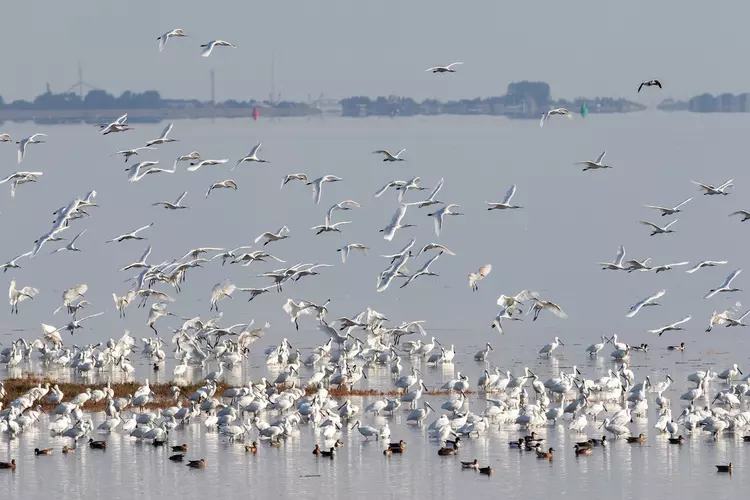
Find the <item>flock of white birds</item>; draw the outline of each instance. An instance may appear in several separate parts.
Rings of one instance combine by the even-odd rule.
[[[13,437],[41,421],[37,406],[42,400],[58,404],[47,426],[53,434],[78,440],[95,431],[124,433],[139,439],[164,442],[169,432],[197,421],[234,441],[251,435],[278,443],[307,423],[322,437],[324,450],[333,449],[347,422],[366,438],[390,438],[389,424],[376,428],[361,424],[365,415],[396,411],[404,404],[410,408],[406,421],[420,425],[434,409],[424,398],[428,392],[418,366],[452,363],[457,351],[428,336],[423,320],[391,324],[386,315],[369,308],[352,318],[342,317],[329,322],[330,299],[322,303],[288,298],[281,305],[298,330],[300,320],[314,321],[328,339],[305,356],[285,339],[265,351],[267,364],[277,367],[278,377],[215,393],[225,371],[245,364],[251,345],[271,327],[248,324],[221,325],[220,302],[244,292],[251,300],[262,294],[281,291],[303,278],[323,275],[328,264],[297,264],[262,273],[270,284],[262,288],[241,288],[229,281],[217,282],[210,294],[210,310],[217,314],[210,318],[181,318],[167,310],[188,277],[188,270],[215,262],[248,266],[258,262],[286,262],[265,250],[209,248],[192,248],[181,257],[157,263],[148,261],[153,247],[149,245],[137,259],[119,270],[136,272],[131,288],[112,292],[115,308],[123,318],[134,301],[148,310],[146,324],[156,336],[141,339],[140,352],[158,369],[170,355],[179,362],[174,368],[173,406],[157,411],[143,410],[157,400],[147,380],[134,394],[117,398],[109,385],[66,396],[52,383],[38,386],[15,400],[5,401],[5,391],[0,383],[0,433]],[[615,437],[630,435],[629,422],[646,415],[651,392],[660,416],[653,427],[675,439],[681,427],[687,432],[702,428],[716,436],[750,425],[750,412],[741,410],[741,397],[750,394],[750,386],[737,364],[721,373],[702,370],[687,378],[697,386],[680,397],[689,404],[673,416],[669,397],[664,395],[673,379],[652,382],[649,377],[638,378],[629,366],[630,355],[649,347],[619,342],[616,335],[587,347],[586,355],[597,356],[610,343],[618,368],[596,379],[585,379],[576,367],[544,382],[527,367],[520,376],[488,367],[474,385],[461,373],[441,387],[448,395],[441,408],[445,412],[427,428],[444,456],[457,453],[459,436],[478,436],[494,425],[540,428],[570,416],[569,429],[582,434],[594,420],[606,415],[600,426]],[[130,359],[137,341],[128,331],[120,339],[84,346],[69,346],[63,332],[73,333],[105,312],[83,315],[80,310],[90,307],[87,284],[78,284],[64,290],[58,309],[71,317],[60,327],[43,324],[41,338],[17,340],[0,352],[0,363],[12,369],[36,354],[50,371],[66,369],[81,377],[116,371],[131,375],[135,370]],[[411,227],[406,215],[429,207],[436,239],[451,226],[453,217],[464,216],[458,204],[439,201],[443,178],[423,197],[417,193],[428,189],[416,178],[391,181],[373,194],[378,199],[393,188],[399,200],[392,218],[380,231],[384,239],[391,242],[400,230]],[[58,209],[51,229],[29,244],[30,249],[1,265],[4,271],[32,265],[44,247],[60,243],[51,253],[85,251],[85,228],[67,241],[63,236],[95,212],[97,191],[91,191]],[[440,257],[457,255],[439,242],[416,246],[414,238],[384,259],[384,269],[376,278],[376,291],[384,292],[395,283],[403,289],[418,279],[436,277]],[[530,290],[497,299],[500,310],[490,324],[500,334],[508,323],[532,314],[535,322],[544,310],[561,319],[568,318],[562,307]],[[377,398],[361,409],[349,398],[343,404],[328,394],[329,387],[354,389],[367,375],[368,366],[387,366],[399,396]],[[228,164],[230,159],[206,159],[195,151],[177,157],[170,168],[159,167],[159,161],[144,160],[126,167],[128,182],[140,182],[151,174],[176,174],[183,163],[187,172]],[[654,265],[649,260],[625,260],[625,247],[620,247],[613,262],[600,263],[605,271],[666,273],[689,262]],[[290,173],[282,178],[281,190],[292,181],[309,185],[315,205],[323,199],[324,185],[345,180],[331,173],[313,179],[302,173]],[[321,224],[310,228],[317,233],[342,231],[352,221],[334,221],[335,215],[361,207],[352,199],[330,205]],[[140,147],[114,152],[128,162],[175,141],[171,122],[159,136]],[[22,303],[42,293],[36,287],[9,280],[10,314],[20,314]],[[743,326],[749,311],[737,317],[738,305],[712,315],[709,328]],[[0,184],[11,182],[11,197],[22,184],[42,181],[42,171],[18,171],[0,180]],[[289,226],[260,234],[253,243],[265,247],[291,237]],[[191,394],[180,394],[189,367],[202,370],[203,387]],[[19,165],[46,138],[38,133],[17,142]],[[111,238],[107,244],[146,240],[153,223]],[[488,211],[524,209],[512,203],[517,189],[513,184],[501,201],[486,202]],[[704,298],[741,291],[732,284],[742,270],[736,269]],[[468,288],[475,292],[492,271],[491,263],[468,273]],[[718,185],[695,183],[707,196],[730,196],[732,179]],[[487,407],[477,414],[468,409],[468,393],[472,385],[484,394]],[[99,128],[102,136],[131,130],[126,114]],[[83,411],[88,402],[107,401],[104,419],[95,428],[92,415]],[[664,289],[634,304],[626,315],[631,318],[645,307],[659,305]],[[261,154],[260,142],[245,156],[236,160],[230,171],[246,163],[269,163]],[[364,243],[350,243],[338,249],[343,263],[369,249]],[[676,232],[676,218],[663,225],[641,220],[658,238]],[[713,404],[702,408],[693,403],[708,397],[710,382],[717,379],[728,383],[714,394]],[[176,199],[153,203],[167,210],[187,209],[187,190]],[[205,198],[218,189],[238,190],[237,182],[227,178],[208,185]],[[682,330],[691,315],[649,331],[655,334]],[[602,152],[596,160],[578,162],[585,171],[609,169]],[[680,214],[692,197],[673,207],[647,206],[665,216]],[[210,57],[215,47],[237,47],[227,41],[214,40],[202,45],[202,57]],[[158,37],[161,52],[171,39],[188,36],[177,28]],[[687,274],[728,263],[724,261],[701,261],[686,270]],[[383,162],[404,162],[405,148],[394,154],[382,148]],[[545,111],[540,126],[556,115],[574,117],[566,108]],[[180,324],[161,337],[157,327],[173,316]],[[548,357],[564,343],[557,337],[538,352]],[[433,73],[454,73],[461,62],[426,69]],[[493,348],[489,342],[473,359],[486,363]],[[302,365],[313,370],[308,380],[299,379]],[[412,362],[407,374],[402,374],[403,359]],[[648,80],[641,87],[662,86],[657,80]],[[13,142],[9,134],[1,134],[0,142]],[[422,264],[410,269],[412,263],[424,254]],[[750,211],[732,213],[749,220]],[[206,373],[208,367],[215,363],[219,370]],[[536,450],[542,459],[552,454]],[[667,348],[684,350],[684,343]],[[269,423],[264,415],[277,415]]]

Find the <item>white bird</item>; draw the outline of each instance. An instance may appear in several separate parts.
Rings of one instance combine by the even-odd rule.
[[[177,142],[177,140],[175,139],[168,138],[168,136],[171,131],[173,127],[173,123],[169,123],[165,128],[162,133],[157,139],[151,140],[146,143],[146,147],[151,147],[151,146],[163,144],[169,142]]]
[[[88,229],[85,229],[79,233],[65,246],[57,249],[50,253],[55,253],[67,250],[67,251],[80,252],[81,250],[75,246],[76,242]]]
[[[0,142],[12,142],[12,139],[10,135],[6,133],[2,133],[1,135],[0,133]]]
[[[623,245],[620,245],[614,261],[611,263],[604,262],[600,262],[597,264],[604,266],[602,269],[605,270],[624,270],[627,268],[623,267],[623,261],[625,254],[625,249]]]
[[[123,234],[112,239],[107,241],[106,243],[113,242],[121,242],[127,240],[145,240],[145,237],[138,236],[138,233],[153,226],[154,224],[153,222],[148,225],[139,228],[135,230],[128,233]]]
[[[342,231],[337,227],[341,225],[349,224],[353,221],[340,221],[331,225],[328,217],[326,217],[324,225],[318,225],[309,229],[316,231],[316,235],[319,235],[325,232],[337,232],[341,233]]]
[[[33,287],[27,286],[20,289],[15,288],[16,283],[15,279],[12,279],[9,287],[9,302],[11,306],[11,314],[18,314],[18,304],[27,299],[32,299],[39,294],[39,290]]]
[[[439,276],[435,273],[429,271],[429,267],[443,254],[440,252],[427,261],[420,269],[411,276],[408,279],[401,287],[402,289],[420,276]]]
[[[666,293],[666,288],[638,302],[632,306],[629,311],[626,315],[626,317],[631,318],[639,312],[642,307],[649,306],[656,306],[661,304],[654,302],[661,297]]]
[[[404,204],[400,204],[390,223],[383,229],[379,231],[384,233],[384,239],[391,242],[395,234],[398,229],[402,229],[408,227],[414,227],[414,224],[406,224],[402,225],[401,223],[406,213],[408,206]]]
[[[387,150],[379,150],[373,151],[373,154],[380,154],[384,155],[383,161],[386,162],[405,161],[405,159],[399,157],[401,154],[407,150],[404,148],[399,151],[394,155]]]
[[[68,330],[72,336],[75,330],[82,328],[81,323],[89,319],[100,316],[104,314],[104,312],[100,312],[92,315],[90,315],[80,319],[71,321],[66,325],[57,329],[56,331]]]
[[[691,274],[703,267],[714,267],[718,265],[722,265],[727,264],[728,261],[719,261],[705,260],[707,261],[702,261],[698,263],[690,269],[686,270],[686,272]]]
[[[524,207],[516,205],[512,205],[511,200],[514,195],[516,191],[516,186],[515,184],[510,187],[505,196],[502,202],[484,202],[489,206],[487,210],[504,209],[519,209]]]
[[[469,273],[468,278],[468,282],[469,288],[473,291],[477,291],[478,287],[477,282],[485,278],[492,270],[492,264],[485,264],[476,272]]]
[[[573,117],[569,110],[565,108],[556,108],[543,113],[540,122],[540,127],[543,127],[549,118],[549,116],[556,115],[564,115],[568,117],[572,121]]]
[[[438,66],[429,68],[425,70],[425,72],[440,73],[450,72],[452,73],[457,71],[451,68],[454,66],[463,64],[463,62],[454,62],[446,66]]]
[[[694,198],[690,197],[672,208],[668,208],[659,206],[649,205],[645,205],[645,207],[653,209],[660,211],[662,216],[674,215],[683,211],[679,209],[681,207],[689,202]]]
[[[535,304],[527,311],[527,315],[533,311],[534,312],[533,321],[536,321],[539,315],[542,310],[548,310],[557,316],[563,319],[567,319],[567,314],[556,304],[550,301],[540,300],[537,298],[532,296],[531,299]]]
[[[294,180],[298,180],[302,181],[306,183],[308,182],[308,176],[303,173],[293,173],[285,176],[282,181],[280,188],[281,189],[289,182]]]
[[[456,254],[443,245],[436,243],[428,243],[421,248],[417,255],[418,256],[430,250],[437,249],[451,256],[455,256]]]
[[[666,326],[652,330],[646,330],[650,333],[657,333],[660,337],[664,333],[668,331],[674,331],[683,330],[685,329],[679,326],[691,320],[691,316],[690,315],[676,322]]]
[[[107,135],[111,133],[124,131],[131,130],[127,124],[127,113],[124,114],[115,120],[115,121],[105,125],[102,125],[100,133],[103,135]]]
[[[126,271],[132,269],[141,268],[145,268],[150,267],[146,262],[146,260],[150,254],[152,249],[151,244],[143,253],[137,261],[126,266],[120,269],[120,271]]]
[[[237,46],[228,42],[221,40],[214,40],[200,46],[204,49],[201,54],[202,57],[209,57],[211,54],[214,47],[219,46],[223,46],[228,47],[237,48]]]
[[[238,187],[235,181],[230,179],[219,182],[213,183],[208,189],[205,196],[207,199],[210,194],[212,190],[221,188],[232,189],[236,191]]]
[[[123,150],[118,151],[112,154],[112,156],[121,155],[125,158],[125,162],[127,163],[130,157],[135,155],[139,155],[138,151],[145,150],[156,150],[156,148],[150,147],[140,147],[136,148]]]
[[[33,251],[29,251],[17,256],[5,263],[0,266],[3,270],[3,272],[7,272],[8,269],[17,269],[21,267],[17,263],[18,260],[22,258],[31,256]]]
[[[158,161],[148,161],[146,162],[141,162],[130,167],[127,171],[129,171],[128,180],[130,183],[138,182],[146,176],[151,174],[164,173],[172,174],[176,172],[176,168],[174,165],[171,170],[152,166],[158,164]]]
[[[658,234],[663,234],[674,233],[675,231],[669,228],[680,219],[675,219],[667,224],[665,227],[661,227],[656,224],[646,221],[641,220],[639,223],[650,227],[653,229],[651,236]]]
[[[305,184],[312,187],[313,191],[313,199],[316,204],[320,203],[322,192],[322,187],[324,183],[329,183],[342,181],[343,179],[335,175],[325,175]]]
[[[346,263],[348,257],[350,252],[355,249],[360,250],[366,255],[369,248],[362,244],[356,243],[346,245],[336,251],[341,253],[342,263]]]
[[[722,285],[715,289],[711,289],[709,293],[703,299],[708,299],[721,292],[738,292],[743,290],[736,288],[731,288],[730,286],[731,282],[743,271],[741,269],[737,269],[728,276],[722,284]]]
[[[726,192],[726,188],[727,189],[734,186],[732,178],[721,185],[717,187],[709,184],[705,184],[695,181],[691,181],[705,191],[703,194],[706,195],[727,195],[731,193]]]
[[[683,261],[681,262],[673,263],[655,266],[650,267],[655,273],[659,273],[659,272],[671,270],[674,267],[686,265],[690,262],[687,261]]]
[[[237,288],[235,285],[227,280],[217,284],[213,287],[210,302],[210,310],[219,311],[217,302],[225,298],[232,298],[232,294]]]
[[[547,354],[549,357],[553,351],[560,345],[565,346],[562,342],[558,337],[554,337],[553,343],[549,343],[542,347],[542,348],[539,352],[539,354]]]
[[[748,316],[750,314],[750,310],[748,310],[736,320],[730,317],[727,317],[725,321],[726,323],[725,327],[745,326],[749,326],[748,325],[742,322],[744,318]]]
[[[332,217],[334,211],[339,210],[343,211],[347,211],[352,209],[361,207],[360,203],[352,200],[345,200],[330,207],[327,212],[326,217],[326,222],[329,223]]]
[[[187,36],[182,29],[175,29],[168,32],[166,32],[159,37],[157,39],[159,43],[159,51],[162,52],[169,38],[174,37],[185,37]]]
[[[172,210],[185,209],[190,207],[188,207],[180,204],[188,192],[185,190],[174,202],[163,201],[157,202],[152,204],[152,206],[162,206],[166,209]]]
[[[399,180],[394,180],[389,182],[374,194],[374,197],[378,198],[387,191],[390,187],[394,187],[397,189],[400,187],[405,186],[408,182]]]
[[[435,212],[426,215],[433,217],[434,221],[435,234],[439,237],[442,231],[442,230],[445,215],[453,216],[460,215],[464,215],[463,213],[455,212],[450,211],[453,208],[457,208],[460,206],[456,204],[450,204],[441,208]]]
[[[602,342],[590,345],[586,350],[587,353],[593,356],[597,355],[604,347],[607,342],[606,336],[602,335],[601,338]]]
[[[231,170],[233,170],[243,162],[248,162],[271,163],[267,160],[258,158],[257,154],[260,150],[263,142],[260,142],[252,149],[248,155],[237,161],[237,163],[233,166]]]
[[[602,161],[606,154],[606,151],[603,151],[597,158],[595,161],[581,161],[574,163],[577,165],[585,165],[582,171],[586,171],[592,169],[601,169],[612,168],[611,166],[603,164]]]
[[[272,242],[281,240],[289,237],[289,230],[287,226],[282,226],[276,233],[270,232],[265,232],[258,236],[254,241],[256,244],[260,241],[265,238],[266,240],[263,245],[264,246]]]
[[[742,222],[746,222],[744,221],[750,220],[750,212],[749,212],[745,210],[739,210],[729,214],[730,217],[736,215],[742,215],[743,217],[741,221]]]
[[[198,162],[191,163],[187,170],[191,172],[197,171],[199,169],[204,166],[211,166],[223,164],[227,163],[230,160],[226,159],[216,160],[210,159],[202,160]]]
[[[18,164],[20,164],[25,156],[26,150],[27,145],[31,144],[35,144],[44,143],[45,141],[37,139],[40,137],[47,137],[47,135],[42,133],[36,133],[29,137],[23,139],[17,142],[18,146]]]
[[[411,202],[406,204],[411,205],[415,205],[419,208],[423,208],[435,204],[443,204],[443,202],[435,199],[436,195],[442,188],[444,184],[444,180],[445,179],[441,178],[427,199],[422,201],[416,202]],[[384,189],[390,187],[389,183]],[[396,186],[398,190],[399,186]],[[394,182],[399,182],[398,180]]]

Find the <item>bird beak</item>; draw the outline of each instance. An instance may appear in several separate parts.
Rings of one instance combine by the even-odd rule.
[[[741,371],[739,367],[738,366],[738,371],[741,375],[742,374],[744,373]]]
[[[564,343],[560,340],[558,339],[559,344],[563,346],[564,346]]]
[[[365,371],[363,369],[362,374],[363,375],[365,379],[369,379],[368,378]]]
[[[427,407],[429,407],[434,413],[434,410],[430,404],[429,403],[425,403]]]
[[[489,346],[490,350],[493,350],[494,352],[494,348],[488,343],[488,348]]]

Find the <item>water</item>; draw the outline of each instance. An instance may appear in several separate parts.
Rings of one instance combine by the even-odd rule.
[[[638,378],[662,379],[668,371],[676,381],[668,393],[678,415],[687,373],[709,366],[720,372],[734,362],[745,366],[747,342],[741,327],[703,333],[711,313],[743,300],[742,293],[702,300],[704,294],[745,263],[743,225],[728,213],[745,207],[742,194],[748,177],[737,158],[744,157],[743,133],[748,116],[650,113],[551,121],[540,131],[537,122],[485,117],[447,117],[352,120],[226,120],[177,122],[172,136],[180,140],[140,159],[158,159],[168,168],[175,157],[196,149],[206,158],[229,158],[232,163],[262,139],[266,165],[204,167],[196,173],[159,174],[130,185],[121,158],[108,155],[158,136],[164,124],[139,126],[135,131],[100,138],[91,126],[40,126],[6,123],[3,130],[21,138],[38,131],[49,134],[48,144],[30,146],[23,164],[16,168],[14,147],[2,146],[6,174],[16,170],[44,171],[42,179],[0,199],[3,259],[21,254],[52,225],[52,211],[94,188],[99,193],[89,219],[74,222],[65,238],[89,228],[77,244],[84,252],[48,255],[59,243],[47,243],[38,256],[4,275],[41,290],[39,297],[21,304],[18,318],[5,314],[0,322],[0,340],[5,346],[20,335],[30,340],[40,335],[40,322],[61,326],[69,319],[51,313],[60,303],[63,289],[87,282],[92,306],[81,315],[107,310],[64,341],[79,345],[120,337],[127,328],[137,338],[152,336],[145,323],[148,312],[131,305],[126,320],[119,320],[110,293],[125,294],[129,273],[117,272],[152,244],[151,264],[182,257],[191,248],[205,246],[234,247],[249,243],[262,232],[289,225],[290,238],[264,248],[289,263],[316,262],[337,265],[247,303],[240,293],[220,303],[223,326],[251,320],[274,325],[243,367],[226,376],[233,384],[270,375],[261,352],[285,336],[304,353],[325,339],[312,318],[303,318],[297,333],[280,307],[287,298],[331,302],[329,319],[356,314],[369,305],[393,321],[426,320],[427,333],[458,350],[454,365],[422,370],[430,390],[464,372],[474,386],[485,365],[471,359],[488,339],[495,348],[489,363],[517,374],[527,365],[544,380],[576,365],[592,380],[614,367],[606,349],[592,361],[582,352],[602,334],[618,333],[624,342],[652,345],[648,354],[634,353],[631,362]],[[240,445],[226,444],[197,425],[174,432],[173,441],[190,443],[189,457],[205,457],[209,466],[203,472],[168,462],[165,451],[112,435],[104,455],[84,448],[73,456],[33,457],[33,447],[60,447],[68,441],[46,436],[46,422],[3,446],[20,462],[16,473],[0,475],[2,489],[32,499],[56,495],[125,497],[135,488],[140,499],[173,494],[204,496],[221,487],[233,497],[246,494],[348,497],[352,495],[450,498],[465,492],[486,495],[499,485],[510,497],[532,494],[568,496],[607,491],[623,499],[651,495],[727,498],[747,483],[742,472],[746,452],[738,434],[717,440],[696,434],[683,447],[671,446],[652,427],[656,417],[652,402],[649,419],[631,424],[631,431],[648,435],[646,446],[617,443],[605,452],[575,459],[571,446],[580,439],[561,425],[546,430],[546,439],[559,452],[552,464],[506,448],[520,432],[503,426],[465,444],[458,457],[438,457],[424,430],[405,427],[406,412],[388,418],[395,438],[409,442],[406,455],[383,458],[379,443],[363,443],[360,433],[343,431],[345,446],[334,462],[313,459],[314,434],[306,425],[279,450],[264,445],[257,457],[246,456]],[[378,235],[397,207],[393,191],[376,200],[371,194],[391,179],[408,180],[418,174],[427,190],[408,197],[419,201],[442,176],[446,183],[438,198],[459,205],[466,216],[448,219],[439,241],[425,210],[410,208],[404,221],[419,226],[399,231],[391,244]],[[178,298],[168,309],[182,316],[207,316],[211,286],[226,278],[243,287],[271,284],[256,275],[283,266],[273,262],[243,268],[212,262],[203,269],[191,269],[181,294],[159,287]],[[387,262],[377,256],[399,250],[414,235],[419,246],[436,240],[458,254],[442,256],[432,268],[440,277],[421,277],[403,290],[394,286],[378,295],[374,281]],[[511,295],[523,289],[536,290],[568,312],[568,321],[543,312],[538,321],[506,322],[503,337],[489,329],[500,293]],[[730,264],[689,275],[680,270],[657,274],[604,272],[594,263],[612,260],[619,244],[625,244],[628,258],[651,258],[655,264],[725,258]],[[642,204],[674,205],[692,195],[672,234],[653,236],[637,220],[667,221]],[[344,182],[324,185],[321,205],[313,205],[310,188],[294,182],[278,190],[283,175],[293,172],[342,175]],[[360,201],[363,208],[335,214],[335,220],[351,220],[342,233],[316,236],[308,228],[322,223],[326,208],[346,198]],[[738,192],[728,197],[703,197],[690,180],[717,184],[734,177]],[[509,213],[487,212],[483,201],[500,201],[511,183],[519,187],[513,201],[526,208]],[[149,363],[132,354],[138,380],[169,381],[173,362],[154,374]],[[624,318],[630,305],[664,287],[668,290],[659,307],[643,309],[634,319]],[[582,173],[572,162],[594,158],[605,148],[612,170]],[[154,221],[145,241],[105,244],[105,240]],[[391,383],[387,368],[372,368],[361,388],[390,389]],[[659,339],[645,332],[689,315],[693,317],[685,332],[669,332]],[[497,469],[491,479],[460,469],[457,461],[476,459]],[[488,262],[494,269],[474,294],[467,288],[466,275]],[[355,252],[343,266],[335,249],[355,241],[372,247],[366,257]],[[188,210],[169,212],[149,204],[173,199],[186,189]],[[407,148],[406,162],[385,163],[371,150]],[[565,344],[549,359],[537,357],[537,351],[557,334]],[[230,178],[240,184],[237,192],[218,190],[203,198],[210,183]],[[737,472],[730,478],[714,474],[713,464],[732,461]],[[180,321],[166,318],[156,324],[164,338]],[[686,342],[685,354],[666,352],[665,345]],[[382,419],[365,416],[362,424],[379,426]],[[119,380],[123,374],[103,373],[99,379]],[[478,413],[485,405],[472,397],[471,408]],[[436,409],[445,397],[429,397]],[[603,434],[591,425],[588,436]],[[363,407],[371,400],[352,399]],[[745,275],[734,281],[742,289]]]

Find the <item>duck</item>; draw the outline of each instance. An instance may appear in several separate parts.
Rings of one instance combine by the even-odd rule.
[[[545,440],[542,438],[538,438],[537,439],[536,434],[533,430],[531,434],[532,435],[525,436],[524,439],[527,443],[532,442],[537,442],[541,443]]]
[[[635,351],[646,352],[648,351],[648,344],[644,343],[643,343],[638,346],[631,346],[631,350]]]
[[[52,455],[52,449],[40,449],[36,448],[34,451],[35,455]]]
[[[551,460],[553,457],[554,448],[548,448],[550,449],[546,452],[540,451],[541,450],[536,450],[537,458]]]
[[[323,457],[328,457],[332,459],[334,458],[335,452],[335,448],[333,447],[331,447],[329,451],[321,450],[320,455]]]
[[[526,442],[524,447],[525,451],[538,451],[541,446],[541,443],[537,442],[532,444],[531,442]]]
[[[588,440],[583,442],[577,442],[575,446],[579,448],[592,448],[595,446],[593,438]]]
[[[672,437],[669,438],[669,443],[672,444],[676,444],[680,445],[684,444],[684,439],[682,435],[680,435],[676,438]]]
[[[591,455],[592,451],[591,447],[582,446],[584,447],[578,445],[577,443],[575,446],[575,454],[576,456],[581,455]]]
[[[339,448],[343,447],[344,444],[342,440],[341,439],[337,439],[334,445],[336,447],[334,448]]]
[[[282,445],[282,443],[280,439],[273,439],[269,441],[269,445],[273,447],[281,447]]]
[[[15,469],[16,467],[16,463],[15,459],[11,459],[11,461],[9,462],[0,462],[0,469]]]
[[[180,453],[179,454],[171,455],[168,459],[174,462],[179,462],[183,461],[184,457],[184,454]]]
[[[727,465],[716,465],[715,467],[717,468],[717,472],[726,473],[732,473],[733,469],[733,466],[731,462]]]
[[[94,438],[90,438],[88,443],[90,448],[95,449],[102,449],[102,450],[106,449],[106,441],[96,441],[92,439]]]
[[[257,454],[258,449],[257,446],[257,442],[255,441],[253,441],[251,445],[246,445],[245,447],[245,451],[253,454]]]
[[[454,440],[446,440],[445,442],[446,446],[450,446],[454,449],[458,450],[460,446],[460,437],[456,437],[456,439]]]
[[[462,461],[461,463],[462,469],[478,469],[479,467],[478,463],[478,459],[474,459],[474,460],[470,462],[466,462]]]
[[[508,443],[510,448],[516,448],[520,450],[524,447],[524,442],[523,438],[520,438],[516,441],[511,441]]]
[[[201,459],[199,460],[192,460],[187,463],[186,466],[193,468],[205,468],[205,459]]]
[[[388,448],[383,450],[383,455],[388,456],[392,455],[393,451],[392,449]]]
[[[397,453],[402,453],[405,449],[406,442],[403,440],[401,440],[397,443],[391,443],[389,444],[389,448],[392,452]]]
[[[187,452],[188,450],[188,446],[187,444],[184,444],[180,445],[172,446],[171,449],[174,452]]]
[[[63,446],[62,451],[63,454],[71,454],[75,453],[75,449],[67,446]]]
[[[608,443],[606,434],[599,440],[594,438],[591,439],[592,443],[593,441],[594,446],[601,446],[605,447]]]
[[[163,447],[166,442],[167,441],[156,439],[155,438],[152,442],[152,446],[157,447]]]
[[[480,474],[491,475],[493,471],[493,470],[490,465],[486,467],[482,467],[478,468]]]
[[[638,437],[632,436],[628,436],[626,439],[628,443],[634,444],[638,443],[639,444],[644,442],[645,441],[645,437],[642,433],[637,436]]]
[[[667,350],[671,350],[684,351],[685,349],[685,343],[681,341],[680,345],[671,345],[667,347]]]
[[[457,454],[457,450],[455,448],[451,448],[441,447],[438,451],[438,455],[441,456],[446,456],[455,455]]]
[[[746,442],[750,442],[750,435],[746,435],[748,436],[743,436],[743,441]]]
[[[312,454],[317,456],[321,455],[322,451],[319,446],[320,445],[316,444],[312,452]]]

